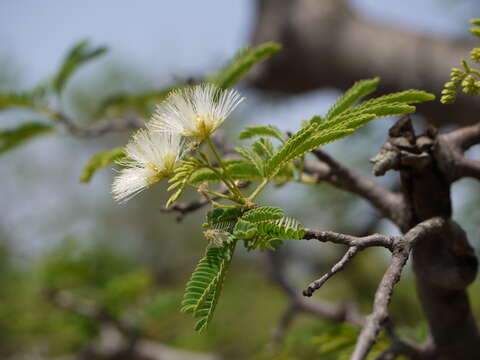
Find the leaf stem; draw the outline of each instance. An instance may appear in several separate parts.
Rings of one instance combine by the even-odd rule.
[[[211,166],[211,170],[216,172],[226,185],[232,193],[239,201],[235,201],[243,204],[245,203],[245,199],[243,195],[238,188],[237,185],[226,176],[227,172],[223,162],[220,155],[217,150],[210,137],[206,138],[207,143],[219,165],[223,172],[218,172],[218,170]]]
[[[268,179],[264,179],[259,185],[252,193],[247,199],[247,200],[252,201],[265,187],[268,183]]]

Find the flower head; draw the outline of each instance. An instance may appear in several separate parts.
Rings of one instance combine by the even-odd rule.
[[[151,123],[152,129],[159,131],[170,131],[177,132],[185,136],[193,137],[201,141],[210,136],[225,120],[229,115],[244,98],[236,90],[222,90],[210,84],[203,84],[192,87],[180,89],[173,91],[165,101],[157,106],[156,111],[152,118]]]
[[[170,132],[153,132],[145,129],[141,129],[134,134],[131,140],[125,147],[125,154],[129,160],[119,163],[125,167],[114,180],[112,187],[112,191],[114,199],[120,202],[124,202],[128,200],[153,184],[171,175],[174,171],[178,161],[183,155],[187,147],[184,139],[178,134]]]
[[[214,247],[219,248],[223,246],[224,242],[230,234],[228,232],[215,229],[210,229],[203,232],[203,233],[208,242],[208,246],[210,247]]]

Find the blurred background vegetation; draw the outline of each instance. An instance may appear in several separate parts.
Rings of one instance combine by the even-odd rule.
[[[145,340],[190,352],[170,355],[184,360],[202,353],[229,359],[336,359],[354,343],[356,330],[347,326],[333,324],[303,315],[298,317],[289,331],[280,350],[273,356],[269,345],[273,331],[286,305],[285,295],[270,281],[265,254],[242,254],[234,260],[215,319],[207,332],[199,334],[192,331],[193,319],[178,312],[184,285],[206,246],[200,230],[205,210],[188,216],[180,223],[175,222],[175,214],[161,212],[165,199],[165,188],[159,185],[125,205],[115,204],[110,195],[111,169],[102,169],[88,185],[79,182],[80,175],[89,158],[99,151],[123,145],[129,134],[115,134],[93,139],[75,139],[66,133],[52,133],[0,155],[0,207],[0,358],[9,359],[102,358],[91,352],[91,347],[107,338],[113,347],[117,338]],[[118,94],[148,93],[191,77],[202,77],[214,71],[240,47],[247,45],[254,12],[254,0],[194,2],[190,1],[165,2],[141,1],[134,5],[111,0],[75,2],[20,0],[3,0],[0,4],[0,91],[21,91],[48,80],[48,75],[55,72],[68,48],[81,39],[88,38],[111,49],[104,57],[90,63],[73,75],[60,99],[62,109],[79,123],[88,124],[98,120],[100,106]],[[263,199],[270,204],[285,207],[290,215],[303,221],[305,226],[357,234],[376,231],[390,233],[396,232],[387,222],[378,220],[374,211],[364,202],[327,185],[310,188],[293,184],[269,190]],[[448,37],[465,35],[466,19],[479,14],[477,1],[428,0],[420,5],[412,0],[394,3],[356,0],[352,4],[366,17]],[[335,89],[323,89],[305,95],[279,99],[243,89],[248,99],[225,129],[226,136],[234,143],[237,130],[248,124],[274,124],[285,130],[296,128],[313,114],[322,114],[339,94]],[[376,250],[367,252],[314,296],[336,302],[359,301],[362,311],[367,312],[375,289],[386,263],[386,254]],[[306,242],[286,245],[281,251],[286,258],[288,275],[299,291],[341,255],[341,249]],[[369,158],[375,154],[383,142],[392,119],[372,124],[350,137],[327,147],[331,154],[366,175],[370,172]],[[426,330],[415,294],[412,276],[407,272],[400,284],[392,303],[394,318],[408,336],[423,340]],[[455,217],[468,232],[471,241],[478,250],[479,184],[465,180],[456,185],[454,192]],[[42,120],[38,114],[23,110],[0,112],[0,129],[7,129],[25,121]],[[470,290],[476,314],[480,315],[479,281]],[[391,186],[397,184],[395,174],[379,180]],[[116,116],[118,109],[110,108],[107,118]],[[292,203],[292,192],[301,200]]]

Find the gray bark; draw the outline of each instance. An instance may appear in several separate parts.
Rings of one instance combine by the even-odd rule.
[[[402,230],[404,232],[425,220],[434,217],[440,217],[447,220],[442,230],[426,237],[417,243],[413,249],[413,265],[416,277],[418,293],[423,309],[430,327],[433,344],[433,352],[427,359],[454,360],[472,360],[480,358],[480,337],[468,298],[467,288],[475,279],[477,272],[477,259],[465,233],[458,224],[451,219],[452,211],[450,196],[450,188],[453,180],[449,173],[444,172],[449,166],[442,163],[449,156],[439,155],[455,151],[452,133],[439,136],[434,130],[422,136],[416,136],[409,120],[406,118],[399,121],[390,131],[390,138],[384,147],[390,151],[397,151],[396,162],[391,164],[392,168],[400,171],[403,193],[408,209]],[[374,160],[381,162],[381,155]],[[472,127],[470,132],[477,130]]]
[[[257,19],[252,37],[252,43],[256,44],[268,41],[278,41],[285,47],[282,51],[255,69],[249,80],[250,85],[258,89],[293,94],[324,87],[332,87],[344,90],[360,79],[378,76],[382,78],[380,92],[391,92],[414,88],[425,90],[439,95],[444,83],[448,80],[451,67],[458,67],[461,59],[468,57],[468,52],[477,42],[458,39],[448,39],[420,34],[365,20],[351,9],[345,0],[258,0]],[[480,110],[480,103],[465,95],[461,95],[456,104],[440,106],[438,101],[422,105],[420,110],[429,120],[438,125],[454,122],[460,124],[466,124],[477,120],[474,114]]]

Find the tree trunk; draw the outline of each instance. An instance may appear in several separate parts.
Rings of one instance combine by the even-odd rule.
[[[458,67],[461,59],[468,57],[468,53],[475,43],[470,41],[449,39],[427,36],[364,20],[351,9],[345,0],[258,0],[257,19],[252,38],[254,44],[270,41],[277,41],[283,44],[284,50],[259,66],[252,72],[249,82],[253,87],[264,90],[288,93],[299,93],[323,87],[332,87],[344,90],[351,86],[354,81],[364,78],[379,76],[383,79],[380,88],[381,92],[392,92],[413,88],[422,89],[439,95],[444,83],[448,80],[451,67]],[[450,123],[467,124],[477,120],[471,115],[480,112],[480,102],[464,95],[459,97],[455,104],[440,106],[437,101],[422,106],[422,113],[438,126]]]
[[[466,289],[475,279],[477,271],[477,259],[464,231],[451,218],[452,209],[450,197],[451,178],[441,171],[446,167],[439,164],[440,160],[436,155],[435,147],[440,146],[435,131],[420,137],[415,136],[410,121],[403,118],[390,131],[390,144],[409,144],[401,149],[397,146],[399,158],[398,169],[401,175],[402,189],[407,204],[409,217],[402,231],[406,231],[422,221],[438,216],[449,220],[441,232],[423,239],[413,248],[413,266],[416,277],[418,294],[431,331],[434,348],[432,359],[449,360],[469,360],[480,359],[480,338],[476,323],[472,313]]]

